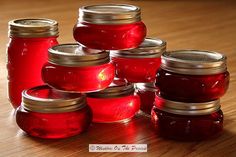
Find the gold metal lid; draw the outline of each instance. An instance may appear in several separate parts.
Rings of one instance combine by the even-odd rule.
[[[176,51],[164,52],[161,57],[161,68],[168,71],[181,74],[196,75],[205,75],[216,74],[224,72],[227,70],[226,60],[226,56],[222,54],[215,52],[196,50],[178,50]]]
[[[48,59],[50,63],[59,65],[73,67],[78,66],[76,67],[85,66],[90,66],[104,64],[109,62],[110,61],[109,52],[100,50],[92,49],[87,48],[82,46],[78,44],[61,44],[53,47],[48,50]]]
[[[158,91],[158,89],[155,85],[155,82],[151,82],[147,83],[135,83],[134,85],[137,90],[140,90],[138,89],[142,90],[156,92]]]
[[[101,98],[108,98],[121,97],[130,95],[134,94],[134,88],[133,84],[129,83],[125,80],[120,79],[116,78],[115,78],[111,84],[110,83],[109,87],[101,91],[97,92],[95,92],[87,94],[88,97]]]
[[[123,4],[103,4],[99,5],[96,5],[84,6],[79,9],[79,16],[78,21],[81,22],[85,22],[95,24],[127,24],[136,22],[141,21],[141,10],[139,7],[131,5]]]
[[[57,36],[59,35],[58,26],[58,22],[54,20],[41,18],[33,19],[16,19],[11,21],[10,20],[8,24],[9,26],[9,30],[8,35],[9,33],[9,37],[16,37],[33,38],[44,37]]]
[[[41,85],[43,86],[39,86],[26,90],[25,89],[22,93],[22,106],[27,110],[36,112],[47,113],[52,113],[69,112],[77,110],[85,106],[86,104],[86,99],[85,95],[78,93],[71,93],[59,91],[52,88],[46,85]]]
[[[171,113],[181,115],[205,115],[213,113],[218,111],[219,109],[220,111],[220,99],[215,100],[213,101],[197,103],[189,103],[173,101],[165,99],[157,95],[155,99],[155,106],[160,110]]]
[[[164,51],[165,53],[166,49],[166,42],[160,39],[150,38],[146,38],[140,45],[140,46],[134,49],[124,50],[114,50],[110,51],[112,57],[117,57],[134,58],[156,58],[161,56]]]

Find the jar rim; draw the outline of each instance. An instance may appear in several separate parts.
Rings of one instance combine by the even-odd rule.
[[[26,110],[44,113],[50,113],[69,112],[74,111],[84,107],[86,103],[85,95],[84,95],[80,93],[71,93],[59,91],[50,87],[47,85],[40,85],[42,86],[37,86],[23,91],[22,94],[22,105]]]
[[[168,51],[163,53],[161,57],[161,68],[168,71],[181,74],[196,75],[206,75],[222,73],[226,71],[227,71],[227,67],[226,63],[227,57],[224,55],[220,53],[211,51],[199,50],[177,50],[175,51]]]
[[[110,60],[109,53],[108,51],[97,50],[95,49],[91,49],[75,43],[69,43],[67,44],[60,44],[49,48],[48,53],[48,61],[53,64],[64,66],[73,67],[90,66],[103,64],[108,63],[109,63]]]
[[[159,89],[155,86],[155,82],[151,82],[147,83],[136,83],[134,84],[136,89],[139,90],[139,89],[147,91],[157,92],[158,90]]]
[[[95,24],[127,24],[141,21],[141,9],[138,7],[133,5],[123,4],[100,4],[96,5],[90,5],[79,8],[79,16],[78,21],[83,22],[85,22]]]

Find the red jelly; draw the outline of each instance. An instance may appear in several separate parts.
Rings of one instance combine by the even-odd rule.
[[[155,100],[155,96],[158,89],[154,86],[154,83],[136,83],[135,85],[138,96],[139,95],[141,102],[140,110],[144,112],[145,115],[150,116],[152,107],[153,107]]]
[[[79,15],[78,22],[74,28],[73,34],[76,41],[85,46],[91,48],[105,50],[113,50],[128,49],[137,47],[144,39],[146,35],[146,27],[141,20],[141,12],[140,8],[135,6],[129,5],[124,5],[107,4],[103,5],[99,5],[85,6],[79,9]]]
[[[115,69],[114,65],[110,61],[109,52],[102,51],[93,49],[88,49],[77,44],[63,44],[55,46],[49,49],[49,58],[48,63],[45,64],[42,70],[42,77],[45,83],[49,84],[48,85],[60,90],[70,91],[77,92],[87,92],[96,91],[104,89],[109,86],[109,84],[113,81],[114,77]]]
[[[204,51],[192,50],[182,50],[176,51],[163,53],[161,67],[157,74],[157,81],[155,85],[159,87],[161,96],[168,99],[177,101],[190,102],[202,102],[214,100],[219,98],[224,95],[228,88],[230,79],[226,64],[226,57],[220,53]]]
[[[140,106],[140,100],[138,95],[134,94],[134,89],[133,85],[123,80],[115,79],[111,85],[107,88],[104,90],[98,92],[92,93],[87,94],[87,98],[88,104],[91,108],[93,113],[93,122],[100,122],[104,123],[117,122],[124,122],[131,119],[136,113],[139,110]]]
[[[10,101],[14,108],[18,107],[21,102],[21,92],[25,89],[38,85],[43,84],[41,77],[41,69],[43,65],[47,60],[47,52],[50,47],[58,44],[57,40],[58,34],[58,24],[56,21],[48,19],[16,19],[18,20],[13,20],[9,22],[9,34],[10,40],[7,49],[7,57],[8,79],[8,87],[9,97]]]
[[[111,51],[112,60],[114,63],[116,67],[116,76],[119,78],[127,79],[128,81],[134,83],[143,82],[154,82],[156,77],[156,73],[160,66],[161,59],[160,57],[162,53],[166,50],[166,42],[163,41],[159,39],[152,39],[148,38],[144,40],[144,41],[138,48],[127,50]]]
[[[50,86],[39,86],[23,91],[22,96],[22,102],[21,106],[17,108],[16,117],[16,121],[19,127],[24,131],[30,135],[42,138],[63,138],[73,136],[78,134],[86,130],[89,126],[92,119],[92,113],[90,109],[86,104],[86,99],[84,95],[77,93],[69,93],[57,91],[49,87]]]
[[[198,103],[188,103],[172,101],[157,96],[155,101],[155,105],[152,110],[151,115],[152,122],[156,131],[159,136],[166,138],[186,141],[193,140],[193,141],[198,140],[202,140],[212,138],[219,136],[222,131],[223,127],[223,113],[220,109],[220,103],[219,99],[214,101]]]

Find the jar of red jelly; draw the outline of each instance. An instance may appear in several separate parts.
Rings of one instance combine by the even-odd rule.
[[[85,95],[77,93],[71,93],[61,92],[51,88],[49,86],[43,85],[44,86],[39,86],[26,90],[22,92],[22,104],[17,108],[16,117],[16,121],[18,125],[21,129],[27,133],[32,136],[43,138],[52,138],[50,139],[63,138],[73,136],[78,134],[86,130],[89,126],[92,119],[92,113],[90,109],[86,104],[86,99]]]
[[[132,5],[114,4],[104,4],[102,5],[94,5],[81,7],[79,10],[79,16],[77,24],[74,27],[73,34],[76,41],[85,46],[91,48],[105,50],[113,50],[128,49],[137,47],[144,39],[146,35],[146,27],[141,20],[141,12],[140,8]]]
[[[92,49],[88,49],[77,44],[62,44],[53,47],[49,49],[48,63],[45,64],[42,70],[42,77],[45,83],[46,83],[50,86],[55,88],[59,90],[71,91],[72,92],[87,92],[96,91],[104,89],[110,85],[114,78],[115,69],[114,65],[110,61],[109,52],[98,50]]]
[[[196,140],[201,140],[213,138],[219,136],[223,129],[223,113],[220,108],[220,101],[219,99],[207,102],[195,103],[189,103],[173,101],[162,98],[160,96],[156,96],[155,105],[152,110],[151,115],[151,119],[155,129],[158,135],[165,138],[188,141],[191,140],[195,141]]]
[[[146,38],[144,41],[138,48],[127,50],[111,51],[112,60],[114,63],[116,67],[116,76],[119,78],[127,79],[129,82],[136,83],[154,82],[156,77],[156,73],[160,66],[161,60],[161,55],[166,49],[166,42],[162,40],[158,39],[156,39]]]
[[[43,65],[47,60],[47,52],[50,47],[58,44],[57,40],[58,34],[58,24],[56,21],[48,19],[17,19],[9,22],[9,34],[10,40],[8,44],[7,51],[7,58],[8,80],[8,93],[10,101],[14,108],[18,107],[21,102],[21,92],[25,89],[27,89],[44,83],[41,78],[41,69]]]
[[[140,106],[140,100],[139,96],[134,93],[134,86],[131,84],[126,82],[126,81],[118,79],[115,79],[111,84],[109,87],[104,90],[98,92],[92,93],[87,94],[87,100],[88,104],[91,108],[93,113],[93,122],[107,123],[116,122],[125,122],[129,121],[132,117],[134,117],[137,111],[139,110]]]
[[[160,89],[160,93],[162,97],[172,100],[178,101],[189,102],[202,102],[214,100],[219,98],[224,95],[228,88],[230,78],[229,73],[227,70],[226,61],[226,57],[222,54],[215,52],[204,51],[196,50],[178,50],[180,51],[165,52],[162,56],[161,63],[161,67],[157,74],[157,79],[156,86]]]
[[[155,100],[156,92],[159,90],[155,87],[155,83],[136,83],[135,85],[136,91],[140,98],[141,102],[140,109],[144,114],[145,115],[149,117],[151,113],[152,108],[154,104]]]

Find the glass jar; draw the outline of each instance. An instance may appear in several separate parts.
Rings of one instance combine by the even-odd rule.
[[[79,16],[77,24],[74,27],[73,34],[76,41],[85,46],[91,48],[95,49],[108,50],[113,50],[128,49],[137,47],[144,39],[146,35],[146,27],[141,20],[141,11],[139,7],[134,6],[130,5],[110,4],[104,4],[102,5],[94,5],[81,7],[79,10]]]
[[[136,91],[140,98],[141,102],[140,109],[145,115],[149,117],[151,113],[152,108],[154,104],[155,100],[156,93],[158,90],[155,86],[154,84],[156,83],[136,83],[135,85]]]
[[[49,138],[53,139],[60,138],[64,138],[76,135],[86,130],[89,126],[92,119],[92,113],[90,109],[86,104],[86,100],[85,95],[77,93],[71,93],[61,92],[51,88],[49,86],[43,85],[44,86],[39,86],[26,90],[22,92],[22,104],[17,108],[16,115],[16,121],[18,125],[21,129],[27,133],[32,136],[43,138]]]
[[[9,22],[9,36],[10,40],[7,47],[7,58],[8,80],[8,94],[10,101],[14,108],[16,108],[20,105],[21,101],[21,92],[25,89],[31,88],[31,87],[43,84],[41,77],[41,69],[43,65],[47,60],[47,52],[50,47],[58,44],[57,40],[58,34],[58,24],[56,21],[48,19],[17,19]]]
[[[126,81],[118,79],[115,79],[109,87],[104,90],[98,92],[92,93],[87,94],[87,100],[88,104],[91,108],[93,113],[93,122],[107,123],[116,122],[125,122],[129,120],[133,117],[134,117],[137,111],[139,110],[140,106],[140,100],[139,96],[134,93],[134,88],[132,84],[126,82]]]
[[[115,73],[115,69],[114,65],[110,61],[109,52],[98,50],[92,49],[88,49],[77,44],[62,44],[56,46],[49,49],[48,63],[43,66],[42,73],[42,77],[45,83],[59,90],[62,90],[76,92],[87,92],[96,91],[104,89],[109,86],[109,84],[113,81]]]
[[[138,48],[127,50],[111,51],[111,54],[112,60],[116,67],[116,76],[119,78],[127,79],[129,82],[136,83],[154,82],[156,77],[156,73],[160,66],[161,60],[161,55],[166,49],[166,42],[159,39],[146,38],[144,41]]]
[[[219,99],[212,101],[208,102],[196,103],[188,103],[172,101],[159,97],[161,96],[156,96],[155,103],[151,113],[151,119],[155,129],[158,135],[165,138],[180,140],[186,141],[193,140],[193,141],[197,140],[201,140],[218,137],[222,131],[223,127],[223,113],[220,108],[220,101]]]
[[[194,50],[180,50],[176,51],[163,53],[161,63],[161,67],[157,74],[157,79],[156,86],[160,89],[160,93],[162,97],[172,100],[178,101],[189,102],[204,102],[214,100],[219,98],[224,95],[228,88],[230,78],[229,73],[227,70],[226,61],[226,57],[222,54],[215,52],[204,51]]]

